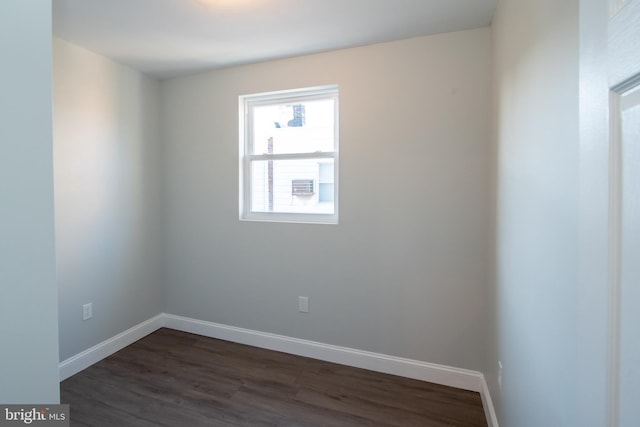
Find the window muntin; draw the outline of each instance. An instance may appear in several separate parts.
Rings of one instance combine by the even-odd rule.
[[[338,86],[326,87],[246,96],[240,97],[241,113],[241,162],[240,211],[241,219],[250,220],[325,223],[337,223],[338,205],[337,167],[338,157]]]

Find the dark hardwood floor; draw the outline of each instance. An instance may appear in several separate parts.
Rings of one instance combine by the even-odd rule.
[[[415,380],[363,370],[166,329],[161,329],[61,383],[61,402],[70,404],[72,426],[161,426],[182,427],[211,426],[368,426],[485,427],[486,423],[479,394]]]

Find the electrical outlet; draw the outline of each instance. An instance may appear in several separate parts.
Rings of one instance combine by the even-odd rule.
[[[498,385],[500,390],[502,390],[503,371],[503,366],[501,362],[502,361],[498,361]]]
[[[304,296],[299,296],[298,304],[298,308],[299,312],[306,313],[310,312],[309,311],[309,298]]]
[[[83,305],[83,321],[85,321],[91,318],[92,318],[92,303],[88,303]]]

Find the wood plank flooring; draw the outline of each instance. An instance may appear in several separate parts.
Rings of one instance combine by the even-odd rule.
[[[160,426],[183,427],[212,426],[362,426],[487,427],[479,394],[410,379],[363,370],[166,329],[161,329],[61,383],[61,402],[70,404],[71,426]]]

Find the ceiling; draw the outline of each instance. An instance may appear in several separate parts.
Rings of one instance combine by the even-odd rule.
[[[396,40],[413,37],[476,28],[490,25],[497,0],[53,0],[53,35],[158,78],[164,78],[234,65]]]

